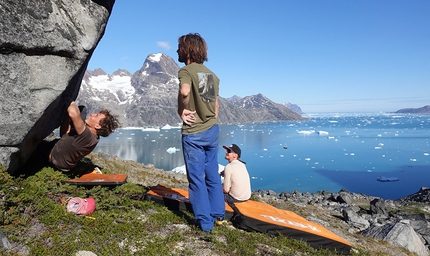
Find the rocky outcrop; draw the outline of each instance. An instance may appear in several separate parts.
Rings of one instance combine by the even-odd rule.
[[[65,0],[61,1],[45,0],[28,0],[24,2],[7,0],[0,3],[0,29],[1,33],[0,42],[0,63],[1,67],[0,76],[0,94],[2,98],[0,102],[0,163],[11,173],[24,164],[39,143],[57,127],[60,123],[70,100],[75,100],[78,94],[83,76],[90,58],[103,34],[115,0],[89,0],[81,1]]]
[[[425,256],[429,255],[430,243],[430,207],[428,203],[430,196],[430,188],[422,187],[419,191],[409,196],[394,201],[390,200],[385,201],[377,197],[367,196],[363,194],[351,193],[342,189],[339,193],[331,193],[327,191],[321,191],[313,194],[309,193],[301,193],[298,191],[276,193],[272,191],[267,191],[261,190],[253,192],[253,196],[258,197],[259,200],[273,203],[275,201],[278,206],[282,206],[286,202],[290,202],[298,206],[312,205],[318,209],[323,209],[339,213],[334,215],[342,216],[343,221],[348,225],[348,233],[361,234],[374,239],[385,241],[393,245],[404,248],[421,256]],[[326,216],[319,216],[316,211],[305,217],[311,221],[323,223]]]
[[[382,240],[386,241],[390,243],[404,248],[421,256],[428,256],[428,251],[417,233],[412,227],[409,220],[398,220],[393,223],[387,223],[383,225],[374,224],[369,228],[365,230],[362,234],[375,239]]]

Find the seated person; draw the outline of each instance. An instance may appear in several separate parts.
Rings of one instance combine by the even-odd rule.
[[[225,170],[220,173],[224,178],[223,186],[224,198],[227,203],[239,202],[248,200],[251,196],[251,189],[250,178],[246,167],[244,162],[240,160],[241,154],[241,150],[236,144],[232,144],[230,147],[224,146],[223,147],[226,151],[225,159],[230,163],[225,166]]]
[[[66,172],[75,167],[80,160],[90,153],[96,146],[99,141],[99,136],[107,137],[117,128],[120,126],[116,116],[111,115],[108,110],[102,110],[98,113],[94,113],[84,120],[85,116],[85,111],[81,112],[79,108],[73,100],[67,110],[67,114],[64,119],[60,128],[60,134],[61,138],[51,142],[47,150],[47,154],[50,162],[57,168],[65,172]],[[84,115],[82,118],[80,114]]]

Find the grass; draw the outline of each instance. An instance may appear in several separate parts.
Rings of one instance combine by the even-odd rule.
[[[166,207],[141,199],[148,187],[130,182],[120,186],[108,187],[95,186],[89,187],[71,185],[61,182],[72,177],[49,167],[45,167],[29,175],[17,177],[10,176],[0,164],[0,229],[8,239],[12,246],[12,250],[0,249],[0,255],[75,255],[79,250],[91,251],[98,255],[294,255],[331,256],[339,255],[332,251],[312,249],[307,243],[282,236],[275,236],[254,232],[247,232],[228,225],[215,227],[212,233],[208,234],[200,230],[195,224],[193,216],[190,212],[184,211],[177,212],[168,210]],[[91,215],[86,217],[67,212],[66,208],[67,200],[73,197],[93,197],[96,201],[96,210]],[[379,255],[360,249],[351,251],[351,255]],[[103,169],[104,174],[111,170]],[[83,162],[85,166],[91,163]]]

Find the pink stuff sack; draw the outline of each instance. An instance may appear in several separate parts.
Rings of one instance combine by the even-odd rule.
[[[67,205],[67,211],[82,215],[88,215],[95,211],[96,206],[95,199],[93,198],[87,198],[83,199],[83,198],[76,197],[71,199],[70,199]]]

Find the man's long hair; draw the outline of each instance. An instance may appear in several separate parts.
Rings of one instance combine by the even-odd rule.
[[[96,129],[97,133],[97,135],[104,137],[108,137],[113,131],[121,126],[121,124],[119,122],[118,117],[111,114],[110,113],[107,109],[103,109],[105,110],[102,110],[98,113],[105,115],[105,118],[101,119],[99,125],[100,123],[101,128],[100,129]]]
[[[188,58],[191,62],[191,63],[194,62],[199,64],[203,64],[203,62],[208,60],[207,55],[207,45],[204,39],[197,33],[189,33],[189,34],[181,36],[178,40],[179,47],[178,48],[178,55]]]

